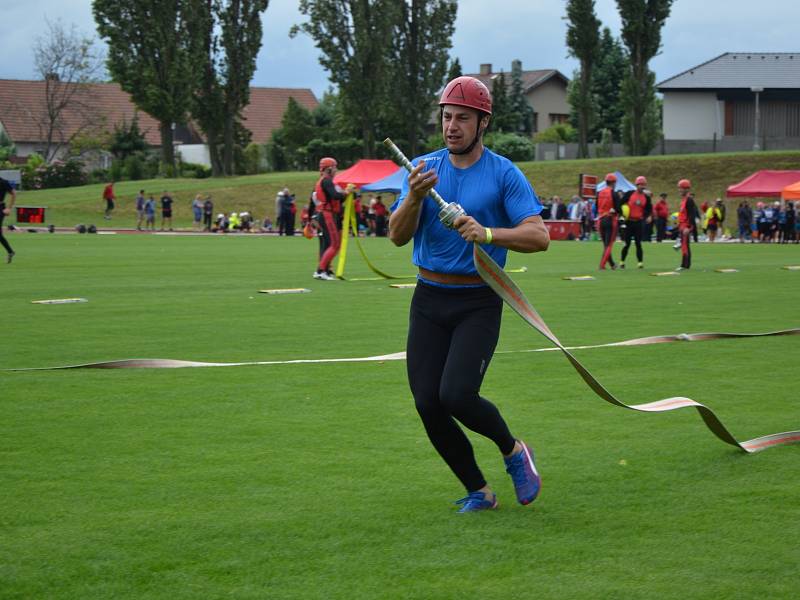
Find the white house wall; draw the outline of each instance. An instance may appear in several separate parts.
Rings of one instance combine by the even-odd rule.
[[[177,148],[183,162],[203,165],[207,167],[211,167],[210,154],[207,146],[203,144],[181,144]]]
[[[712,140],[716,134],[717,139],[721,139],[723,135],[724,113],[724,102],[718,101],[715,92],[665,92],[663,99],[663,132],[666,140]]]

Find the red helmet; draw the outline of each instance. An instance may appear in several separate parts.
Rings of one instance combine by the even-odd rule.
[[[638,176],[635,181],[636,186],[641,185],[647,185],[647,182],[646,177],[642,176]]]
[[[687,179],[681,179],[678,183],[678,187],[682,189],[688,189],[692,187],[691,182]]]
[[[608,173],[605,177],[605,181],[608,182],[616,182],[617,180],[615,173]]]
[[[448,104],[469,107],[492,115],[492,102],[491,95],[488,88],[479,80],[473,77],[467,76],[460,76],[450,81],[443,90],[439,103],[440,106]]]
[[[319,166],[320,171],[333,167],[333,168],[337,167],[337,162],[334,158],[328,157],[324,157],[320,159]]]

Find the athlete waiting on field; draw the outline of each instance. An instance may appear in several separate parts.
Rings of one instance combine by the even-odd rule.
[[[622,206],[627,205],[628,210],[624,240],[625,244],[622,250],[620,264],[621,269],[625,269],[625,261],[632,241],[635,241],[638,268],[643,268],[643,260],[642,239],[645,225],[652,221],[652,207],[650,195],[646,190],[647,182],[645,176],[638,176],[635,181],[636,189],[628,192],[622,197]]]
[[[612,254],[613,245],[617,236],[618,215],[617,210],[617,200],[614,190],[617,180],[615,173],[610,173],[605,176],[606,187],[598,193],[597,200],[597,206],[598,228],[603,244],[603,252],[599,268],[603,271],[608,263],[613,271],[616,267]]]
[[[342,211],[342,202],[346,199],[346,194],[336,188],[333,178],[337,170],[337,162],[334,158],[324,157],[319,161],[320,177],[315,187],[317,219],[317,223],[322,234],[324,249],[320,257],[317,269],[313,275],[314,279],[335,280],[330,268],[331,262],[339,251],[341,236],[339,223]],[[348,193],[355,188],[348,186]]]
[[[485,148],[482,139],[492,113],[492,99],[485,85],[473,77],[458,77],[447,84],[439,101],[443,138],[447,147],[411,161],[416,167],[408,174],[390,217],[389,237],[399,247],[414,239],[413,262],[419,267],[418,281],[411,304],[407,348],[407,372],[415,404],[431,443],[468,492],[459,512],[473,512],[497,507],[497,499],[478,466],[470,442],[461,425],[493,441],[502,454],[519,502],[527,505],[537,497],[541,483],[530,448],[512,434],[496,406],[478,393],[499,337],[502,301],[479,277],[473,263],[473,242],[481,243],[498,264],[504,265],[508,249],[523,252],[546,251],[550,236],[540,216],[541,204],[524,175],[513,163]],[[429,194],[434,185],[444,198],[461,204],[468,215],[455,218],[453,230],[445,227],[438,218],[439,208]]]
[[[678,182],[679,193],[681,197],[678,220],[680,247],[682,258],[681,264],[677,271],[691,268],[691,256],[690,239],[693,231],[696,227],[697,209],[690,191],[691,187],[691,182],[687,179],[683,179]]]

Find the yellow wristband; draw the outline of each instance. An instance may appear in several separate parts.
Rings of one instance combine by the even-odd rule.
[[[491,229],[487,227],[485,230],[486,238],[486,242],[484,243],[490,244],[492,243],[493,237]]]

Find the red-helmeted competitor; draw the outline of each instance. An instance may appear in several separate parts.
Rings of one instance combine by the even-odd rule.
[[[480,243],[499,265],[504,266],[508,249],[527,253],[547,250],[549,235],[540,215],[542,207],[531,185],[514,163],[484,147],[482,139],[492,115],[492,99],[486,86],[479,79],[463,76],[448,82],[439,101],[443,137],[446,147],[412,160],[414,167],[405,180],[390,219],[390,239],[399,247],[414,239],[413,261],[419,270],[417,284],[411,304],[407,345],[407,373],[415,405],[432,444],[468,493],[459,502],[463,514],[497,507],[497,498],[477,464],[465,428],[491,440],[503,456],[520,504],[530,504],[540,492],[540,479],[530,447],[514,436],[496,406],[479,393],[498,340],[503,302],[480,278],[473,262],[473,242]],[[450,229],[439,220],[439,207],[429,194],[434,186],[447,202],[459,203],[467,214],[455,218]]]

